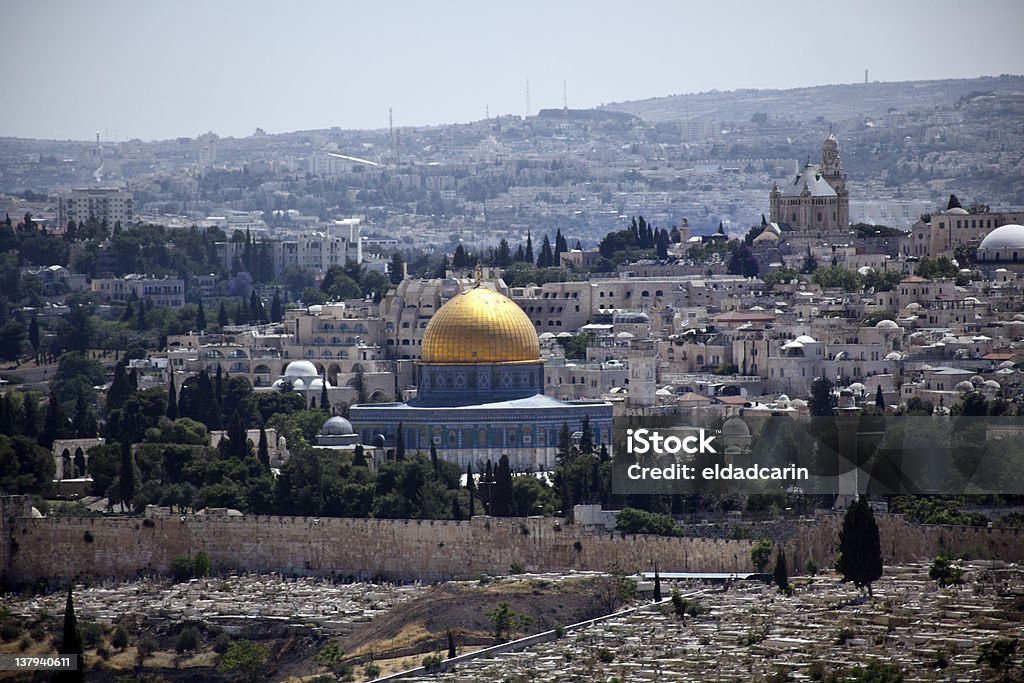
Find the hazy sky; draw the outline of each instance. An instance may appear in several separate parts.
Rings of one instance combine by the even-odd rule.
[[[0,0],[0,26],[4,26],[0,67],[0,89],[6,101],[0,113],[0,136],[89,139],[98,131],[108,139],[191,137],[211,130],[223,136],[245,136],[258,126],[270,132],[332,127],[385,128],[391,106],[396,126],[475,121],[489,114],[526,114],[526,83],[529,78],[531,111],[562,106],[564,79],[571,108],[671,94],[742,88],[782,88],[861,81],[866,67],[872,80],[891,81],[1024,73],[1024,3],[1020,0],[885,0],[736,2],[725,0],[534,0],[306,1]]]

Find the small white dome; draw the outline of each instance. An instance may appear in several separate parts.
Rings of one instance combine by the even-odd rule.
[[[857,382],[853,383],[848,387],[851,391],[863,393],[866,392],[866,387],[863,383]]]
[[[997,390],[1001,390],[1001,385],[997,382],[993,380],[986,380],[983,385],[988,388]]]
[[[1014,368],[1015,363],[1014,365],[1013,361],[1008,360],[1001,362],[998,367],[1001,369],[1010,368],[1010,369]]]
[[[902,356],[899,352],[893,351],[885,356],[885,360],[890,361],[897,361],[902,360]]]
[[[970,378],[970,382],[975,385],[983,383],[985,381],[983,377],[979,375],[975,375]]]
[[[899,329],[899,325],[892,320],[888,319],[884,319],[875,324],[875,328],[878,329],[888,330]]]
[[[780,394],[777,399],[778,402],[789,402],[790,398],[785,394]]]
[[[944,212],[945,214],[950,215],[968,215],[968,211],[960,207],[955,207]]]
[[[812,344],[817,343],[815,339],[808,335],[799,335],[794,341],[798,342],[802,344]]]
[[[299,360],[289,363],[285,370],[285,376],[290,377],[319,376],[319,374],[312,362],[304,360]]]
[[[974,385],[970,382],[965,380],[958,383],[955,387],[956,391],[966,392],[970,392],[974,390]]]
[[[294,378],[290,381],[292,381],[292,389],[296,391],[303,391],[306,387],[305,382],[300,378]]]
[[[907,310],[914,310],[912,311],[920,310],[922,306],[919,303],[915,302],[911,302],[904,308]]]

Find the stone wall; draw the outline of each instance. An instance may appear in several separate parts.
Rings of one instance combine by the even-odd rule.
[[[2,534],[0,565],[8,581],[29,583],[44,579],[59,583],[78,577],[129,578],[144,574],[167,572],[174,557],[207,552],[213,572],[246,571],[370,578],[439,580],[505,573],[515,564],[528,571],[608,570],[651,571],[656,560],[661,571],[750,571],[750,540],[662,537],[614,533],[550,518],[505,519],[477,517],[471,521],[387,520],[292,517],[157,514],[148,518],[30,518],[14,498],[0,499]],[[1020,561],[1024,558],[1024,533],[1018,530],[910,526],[897,516],[880,517],[883,552],[887,562],[903,562],[946,553]],[[823,568],[832,564],[840,517],[828,516],[799,526],[785,545],[791,567],[801,568],[808,557]]]

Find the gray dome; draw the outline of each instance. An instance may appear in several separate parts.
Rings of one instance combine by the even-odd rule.
[[[979,249],[1020,248],[1024,249],[1024,226],[1015,224],[1007,224],[995,229],[984,238],[979,246]]]
[[[354,433],[351,423],[343,417],[339,416],[335,416],[328,419],[322,427],[320,433],[325,436],[336,436],[349,435]]]

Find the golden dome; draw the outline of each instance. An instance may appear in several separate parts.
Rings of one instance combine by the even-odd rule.
[[[539,341],[532,322],[517,304],[494,290],[476,286],[457,295],[443,305],[431,319],[424,332],[421,351],[422,361],[433,363],[498,363],[539,361]]]

